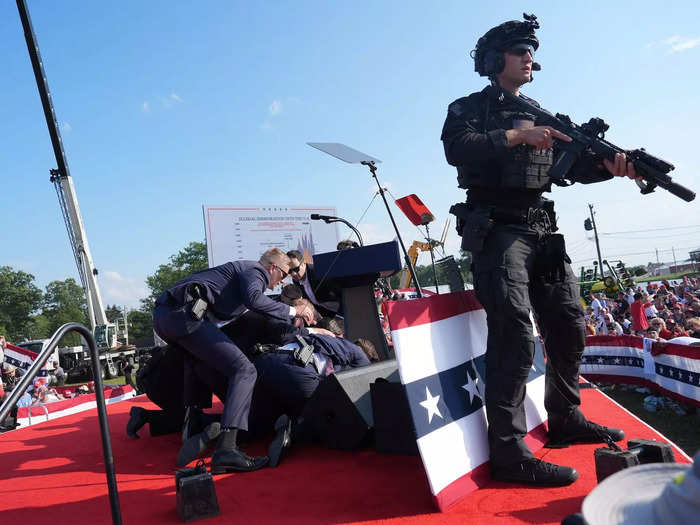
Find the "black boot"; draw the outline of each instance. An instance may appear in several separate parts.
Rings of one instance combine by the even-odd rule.
[[[126,426],[126,432],[129,437],[133,439],[140,439],[137,433],[148,421],[148,411],[141,407],[134,406],[130,410],[130,418]]]
[[[221,432],[220,425],[217,421],[206,426],[203,431],[190,437],[184,441],[177,457],[177,463],[178,467],[184,467],[205,452],[211,446],[213,446],[214,442]]]
[[[216,449],[212,457],[211,464],[211,474],[219,474],[229,472],[250,472],[261,468],[268,464],[269,458],[265,456],[253,458],[247,455],[237,447],[237,434],[238,428],[224,429],[220,434]]]
[[[277,467],[282,458],[291,446],[292,440],[292,420],[286,415],[282,415],[277,420],[274,427],[275,431],[275,435],[269,447],[268,455],[269,457],[269,467]]]
[[[544,486],[563,486],[568,485],[574,482],[578,479],[578,474],[576,470],[570,467],[556,465],[536,458],[531,458],[513,464],[502,466],[491,465],[491,475],[494,480]]]
[[[550,416],[548,420],[549,433],[548,433],[550,440],[545,447],[550,448],[565,448],[572,444],[583,443],[607,443],[610,441],[622,441],[625,437],[625,433],[621,429],[608,427],[603,426],[587,420],[581,414],[578,418],[576,414],[571,417],[563,419]]]

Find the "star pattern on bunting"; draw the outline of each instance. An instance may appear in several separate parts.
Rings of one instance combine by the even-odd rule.
[[[440,411],[437,406],[440,399],[440,395],[433,396],[427,386],[425,387],[426,395],[426,399],[419,404],[427,410],[428,423],[431,423],[434,415],[436,415],[443,419],[443,417]]]
[[[466,384],[461,387],[468,392],[469,398],[470,403],[475,401],[476,396],[477,397],[483,400],[483,396],[478,384],[476,378],[472,379],[469,377],[468,373],[466,377],[467,381]]]

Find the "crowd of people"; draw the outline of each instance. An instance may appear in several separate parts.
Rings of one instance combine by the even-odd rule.
[[[586,307],[585,317],[588,336],[605,334],[620,335],[624,334],[644,337],[660,341],[667,341],[680,337],[700,338],[700,279],[684,276],[682,280],[671,281],[665,280],[659,283],[650,283],[644,287],[639,285],[635,288],[630,287],[623,291],[618,292],[617,297],[613,298],[608,297],[602,292],[590,294],[590,305]]]

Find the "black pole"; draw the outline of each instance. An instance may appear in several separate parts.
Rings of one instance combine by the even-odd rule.
[[[413,280],[417,294],[419,298],[423,297],[423,293],[417,278],[414,267],[409,257],[401,236],[398,229],[385,196],[384,191],[378,180],[376,173],[376,164],[372,161],[362,161],[361,164],[368,166],[371,173],[377,184],[379,192],[385,205],[399,242],[404,255],[405,262]]]
[[[428,224],[426,222],[425,226],[426,230],[427,242],[428,242],[432,268],[433,272],[435,286],[436,290],[436,294],[439,295],[439,288],[434,256],[434,248],[432,240],[430,237]]]
[[[42,350],[16,386],[0,407],[0,421],[3,421],[11,409],[43,366],[57,346],[61,338],[67,333],[73,331],[77,332],[87,341],[91,355],[92,370],[95,383],[95,390],[105,466],[113,525],[121,525],[122,521],[118,493],[106,408],[103,383],[101,377],[99,356],[93,334],[82,324],[74,323],[67,323],[62,326],[54,333],[49,342]]]
[[[588,204],[594,233],[598,258],[598,262],[600,269],[601,274],[600,275],[601,279],[604,277],[602,259],[597,231],[592,204]]]
[[[325,222],[327,223],[340,222],[344,224],[350,228],[356,235],[359,241],[360,246],[364,246],[362,237],[361,236],[358,230],[348,221],[342,218],[338,217],[337,217],[333,219],[327,219]]]
[[[25,0],[16,0],[17,7],[23,28],[29,54],[41,100],[60,176],[65,177],[70,176],[69,170],[55,113],[44,68],[36,38],[26,4]]]

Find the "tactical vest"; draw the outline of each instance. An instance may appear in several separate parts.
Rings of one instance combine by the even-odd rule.
[[[464,189],[473,187],[521,189],[551,191],[551,181],[548,174],[553,162],[553,152],[552,148],[537,151],[534,147],[522,144],[508,149],[497,158],[489,162],[481,164],[465,165],[457,167],[459,187]],[[510,129],[532,127],[536,125],[534,115],[525,113],[515,108],[509,108],[505,105],[492,100],[487,123],[483,125],[483,114],[477,119],[469,119],[471,124],[481,131],[491,131],[497,129]]]

